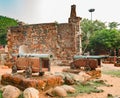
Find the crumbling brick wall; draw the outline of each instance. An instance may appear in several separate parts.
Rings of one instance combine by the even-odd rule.
[[[70,24],[66,24],[68,23],[64,24],[59,24],[58,27],[58,37],[59,35],[58,40],[58,44],[60,48],[58,52],[57,50],[58,54],[57,56],[58,56],[61,58],[59,59],[66,60],[64,59],[71,60],[73,55],[76,53],[75,46],[75,29],[74,25]]]
[[[8,33],[8,47],[10,52],[13,53],[18,53],[20,44],[21,45],[27,45],[29,47],[30,53],[48,53],[53,54],[56,59],[61,60],[71,60],[73,55],[75,54],[75,29],[74,25],[68,23],[64,24],[48,23],[45,24],[29,25],[18,26],[16,27],[11,27],[9,32]]]
[[[48,49],[49,51],[51,50],[52,52],[52,49],[56,47],[57,38],[56,34],[57,36],[57,30],[56,30],[57,28],[55,23],[51,23],[49,24],[45,24],[29,25],[25,25],[21,26],[13,27],[10,28],[10,32],[8,32],[8,47],[10,51],[11,49],[12,53],[18,53],[19,46],[22,45],[26,45],[28,46],[31,53],[48,53]]]
[[[75,5],[74,4],[71,8],[71,13],[72,13],[69,19],[69,22],[67,23],[57,24],[59,23],[46,23],[42,24],[24,25],[20,25],[15,27],[11,27],[8,31],[7,39],[8,41],[8,48],[10,53],[18,53],[19,47],[21,45],[25,45],[29,47],[30,54],[31,53],[46,53],[53,54],[56,61],[55,62],[59,64],[68,64],[69,66],[69,62],[71,62],[73,55],[75,55],[78,51],[79,53],[79,34],[78,36],[79,31],[79,27],[81,18],[76,16],[76,14],[74,16],[74,12],[75,14]],[[73,9],[74,7],[74,11]]]

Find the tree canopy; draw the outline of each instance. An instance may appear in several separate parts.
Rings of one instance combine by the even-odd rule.
[[[84,52],[88,49],[90,38],[94,33],[94,32],[99,31],[106,28],[106,27],[105,23],[102,22],[97,20],[93,21],[92,21],[88,19],[84,18],[81,22],[82,38],[82,40],[83,52]]]
[[[116,22],[109,22],[108,27],[111,29],[116,29],[120,24]]]
[[[96,51],[102,49],[108,51],[111,49],[116,49],[120,48],[120,30],[117,29],[117,28],[119,25],[120,24],[116,22],[112,22],[108,23],[108,26],[106,26],[106,23],[96,20],[95,21],[91,21],[87,19],[83,19],[81,23],[81,26],[83,38],[82,40],[83,44],[83,52],[88,51],[94,50]]]
[[[9,27],[18,25],[18,21],[14,19],[3,16],[0,16],[0,45],[5,45],[6,43],[6,38],[7,30]]]
[[[115,49],[113,48],[117,49],[115,48],[120,48],[120,31],[114,29],[114,30],[107,29],[103,29],[103,30],[95,32],[91,38],[90,40],[90,44],[91,48],[96,49],[101,48],[101,47],[105,49]]]

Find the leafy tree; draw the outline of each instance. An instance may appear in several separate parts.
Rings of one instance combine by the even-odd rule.
[[[6,17],[2,16],[0,16],[0,45],[5,45],[6,43],[6,38],[7,30],[9,27],[18,25],[18,21],[11,18]]]
[[[104,30],[97,31],[94,33],[90,40],[90,43],[89,48],[92,49],[99,51],[101,49],[105,49],[107,51],[112,49],[116,49],[120,48],[120,31],[119,31],[115,29],[102,29]]]
[[[106,28],[106,27],[105,23],[102,22],[97,20],[93,21],[89,20],[85,18],[81,21],[82,38],[83,52],[85,52],[85,50],[86,50],[88,45],[89,45],[90,38],[94,33],[95,32]]]
[[[116,22],[110,22],[108,25],[109,28],[112,29],[116,29],[120,24]]]
[[[6,39],[5,41],[6,35],[5,33],[0,33],[0,45],[5,45],[6,43]]]

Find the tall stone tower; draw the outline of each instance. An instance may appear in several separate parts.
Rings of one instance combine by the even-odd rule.
[[[80,25],[80,22],[82,18],[81,17],[77,17],[76,12],[76,5],[72,5],[71,8],[70,19],[69,17],[68,22],[74,25],[75,25],[76,32],[75,33],[75,46],[77,54],[80,54],[81,56],[82,52],[82,42],[81,41],[82,37]]]

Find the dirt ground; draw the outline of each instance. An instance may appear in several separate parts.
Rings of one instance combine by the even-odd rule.
[[[114,86],[110,87],[105,87],[107,86],[98,87],[103,90],[105,91],[101,93],[97,93],[85,94],[81,94],[76,97],[64,97],[67,98],[109,98],[107,96],[108,94],[112,94],[114,96],[119,96],[119,97],[115,97],[118,98],[120,98],[120,85],[120,78],[115,77],[108,75],[102,74],[102,75],[101,79],[104,80],[108,81],[106,83]],[[116,70],[120,70],[120,67],[114,67],[113,64],[102,64],[101,70],[103,71],[104,70],[114,70],[112,69]],[[0,65],[0,76],[5,73],[11,73],[11,69],[7,68],[6,66]],[[64,68],[66,67],[62,66],[51,66],[51,72],[59,72]],[[49,97],[41,96],[41,98],[51,98]]]

